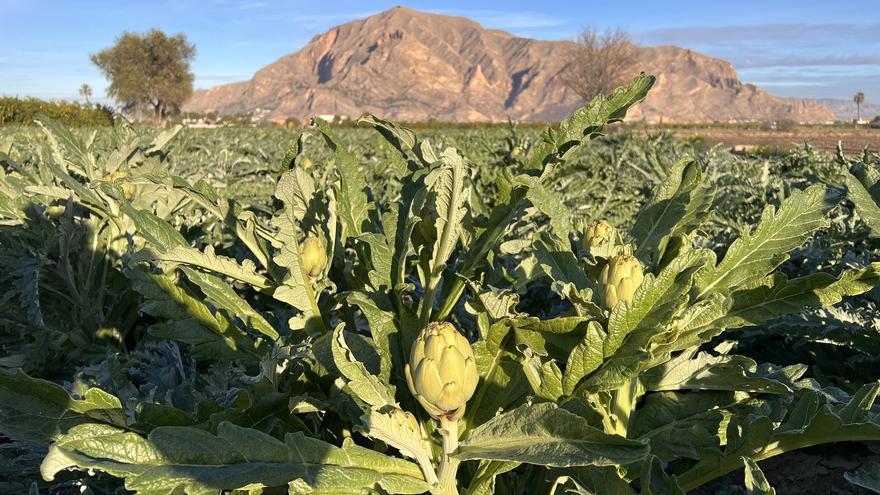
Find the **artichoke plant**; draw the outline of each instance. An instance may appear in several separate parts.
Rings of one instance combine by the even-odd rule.
[[[208,184],[149,174],[140,179],[181,195],[214,217],[235,242],[232,250],[187,237],[152,204],[131,205],[113,198],[122,194],[105,182],[87,188],[71,181],[100,156],[75,166],[78,154],[42,171],[53,187],[22,187],[21,191],[95,205],[114,199],[99,215],[110,219],[126,255],[117,262],[142,299],[150,338],[167,345],[173,359],[154,372],[185,367],[181,349],[197,371],[192,380],[140,395],[136,387],[121,388],[84,378],[70,388],[0,368],[0,431],[14,440],[50,445],[39,473],[48,482],[71,468],[124,478],[126,488],[136,493],[365,493],[453,495],[551,493],[679,495],[744,466],[749,480],[763,478],[756,462],[802,447],[835,441],[880,441],[880,382],[868,383],[852,395],[804,377],[806,366],[775,366],[732,354],[734,342],[711,343],[728,330],[758,325],[810,308],[827,307],[880,285],[880,263],[790,278],[778,269],[794,251],[828,226],[829,195],[822,184],[791,192],[724,249],[709,249],[702,226],[710,220],[715,197],[700,162],[688,159],[669,167],[619,245],[607,257],[572,249],[573,217],[547,180],[548,172],[644,98],[654,79],[641,75],[629,86],[595,101],[550,129],[498,178],[498,192],[483,212],[476,209],[480,195],[471,162],[452,148],[440,149],[398,124],[367,116],[360,121],[377,129],[392,149],[399,189],[382,201],[389,180],[368,184],[364,168],[324,121],[314,121],[333,155],[332,167],[306,172],[301,138],[275,189],[279,203],[270,221],[223,196]],[[0,177],[0,206],[11,204],[17,182]],[[542,311],[547,287],[565,303]],[[608,238],[609,226],[596,224],[589,238]],[[327,275],[330,253],[337,251],[339,269]],[[448,321],[473,328],[469,341]],[[27,204],[6,222],[25,222]],[[430,222],[435,236],[422,236],[418,226]],[[117,368],[126,353],[119,352],[106,364]],[[876,213],[868,201],[859,201],[866,215]],[[55,138],[52,156],[64,156]]]
[[[583,248],[591,252],[600,248],[607,248],[611,247],[615,244],[617,236],[617,231],[611,224],[604,220],[597,220],[590,224],[585,231],[583,239]]]
[[[433,418],[438,419],[444,415],[456,420],[463,415],[466,402],[473,395],[479,380],[473,353],[466,338],[458,332],[452,324],[435,322],[428,325],[419,335],[412,349],[410,361],[405,368],[405,375],[410,390],[416,399]]]
[[[632,305],[635,292],[644,280],[644,276],[641,264],[633,255],[620,255],[611,259],[602,270],[599,279],[599,296],[604,307],[610,311],[620,302],[624,301],[628,306]]]
[[[322,242],[318,237],[313,236],[309,236],[302,244],[300,249],[303,267],[308,276],[310,282],[314,282],[320,279],[327,263],[327,258],[326,251]]]

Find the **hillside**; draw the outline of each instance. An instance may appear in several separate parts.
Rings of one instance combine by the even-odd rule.
[[[830,108],[835,114],[838,120],[847,121],[853,121],[857,116],[857,111],[856,106],[852,100],[840,99],[817,99],[816,102]],[[861,115],[863,119],[871,120],[875,117],[880,116],[880,106],[876,103],[868,101],[861,105]]]
[[[564,68],[565,51],[572,47],[569,41],[542,41],[518,37],[499,30],[486,29],[470,19],[419,12],[403,7],[397,7],[373,16],[341,25],[313,38],[305,47],[259,70],[251,80],[197,91],[184,107],[185,111],[232,113],[259,111],[267,120],[282,121],[291,116],[301,120],[313,115],[330,114],[355,117],[366,111],[404,121],[500,121],[510,118],[527,121],[549,121],[564,117],[583,102],[563,84],[560,76]],[[808,122],[822,122],[835,119],[831,110],[817,103],[777,97],[740,81],[730,63],[678,47],[639,47],[639,61],[632,74],[643,71],[658,75],[658,83],[648,98],[629,118],[673,122],[786,119]]]

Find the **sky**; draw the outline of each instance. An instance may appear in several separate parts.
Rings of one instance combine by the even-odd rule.
[[[591,25],[601,30],[622,27],[641,45],[675,44],[733,62],[742,81],[753,83],[772,93],[784,96],[851,99],[858,90],[865,93],[867,102],[880,103],[880,0],[775,0],[723,2],[713,0],[691,1],[628,0],[624,2],[585,0],[520,2],[512,0],[479,2],[458,0],[443,2],[414,0],[403,4],[413,9],[472,18],[487,28],[502,29],[521,36],[552,40],[574,38],[581,29]],[[107,84],[88,56],[111,45],[122,31],[144,32],[155,27],[170,33],[183,32],[198,49],[192,67],[198,89],[251,78],[255,71],[304,46],[312,37],[336,25],[386,10],[401,2],[374,1],[166,0],[140,1],[116,0],[0,0],[0,95],[31,96],[54,99],[77,99],[80,84],[89,83],[100,102]]]

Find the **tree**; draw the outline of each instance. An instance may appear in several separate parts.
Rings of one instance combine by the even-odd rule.
[[[860,108],[861,104],[865,102],[865,97],[863,92],[859,92],[854,95],[853,100],[857,107],[857,119],[856,123],[860,122],[861,120]]]
[[[613,31],[600,32],[591,27],[583,30],[567,54],[566,67],[562,74],[563,80],[573,91],[586,100],[590,100],[599,94],[606,94],[625,82],[627,78],[633,70],[637,57],[636,45],[631,42],[629,35],[625,30],[619,28]]]
[[[79,95],[84,98],[88,105],[90,103],[90,99],[93,93],[91,88],[89,84],[83,83],[79,89]]]
[[[125,32],[117,39],[115,45],[90,56],[92,61],[110,82],[106,93],[121,103],[124,111],[139,111],[145,114],[151,113],[156,121],[164,119],[169,112],[178,109],[192,94],[194,77],[190,70],[190,63],[195,55],[195,46],[189,43],[183,34],[169,36],[156,28],[144,34]]]

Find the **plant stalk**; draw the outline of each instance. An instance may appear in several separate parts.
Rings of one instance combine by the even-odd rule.
[[[439,483],[436,495],[458,495],[457,478],[457,472],[461,461],[450,456],[458,448],[458,420],[449,418],[445,416],[440,416],[440,430],[442,441],[442,455],[438,473]]]
[[[639,385],[637,377],[634,377],[624,386],[617,390],[610,405],[611,411],[615,418],[614,422],[615,426],[613,433],[625,437],[627,436],[630,417],[632,411],[634,407],[635,398],[637,394]]]

